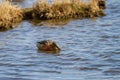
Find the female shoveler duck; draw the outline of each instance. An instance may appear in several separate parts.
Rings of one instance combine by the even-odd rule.
[[[38,50],[45,51],[60,51],[61,50],[58,44],[55,42],[51,40],[42,40],[44,41],[37,42],[37,44]]]

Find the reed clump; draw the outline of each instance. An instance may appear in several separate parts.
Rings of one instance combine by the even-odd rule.
[[[22,11],[18,6],[14,5],[13,5],[8,1],[3,1],[5,2],[0,2],[0,16],[1,14],[0,19],[0,30],[7,30],[14,27],[14,25],[21,21],[23,17]]]
[[[42,1],[44,0],[38,0],[36,4],[33,6],[33,10],[34,14],[33,16],[34,18],[46,20],[47,19],[60,19],[64,18],[62,19],[71,18],[89,18],[103,16],[105,15],[104,11],[98,6],[98,1],[100,0],[90,0],[89,2],[85,2],[81,0],[65,0],[57,1],[59,0],[54,0],[52,4],[51,4],[46,0]]]

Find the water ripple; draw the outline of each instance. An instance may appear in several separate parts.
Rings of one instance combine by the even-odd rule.
[[[119,12],[120,6],[119,7],[120,1],[118,0],[106,0],[107,2],[107,8],[105,11],[107,15],[107,16],[102,17],[95,20],[88,19],[78,20],[80,19],[75,20],[59,21],[49,21],[49,20],[44,22],[36,21],[38,22],[30,21],[24,21],[17,27],[11,30],[4,32],[0,32],[0,80],[102,80],[119,80],[120,70],[120,30],[119,26],[120,16]],[[46,40],[44,39],[49,39],[54,40],[60,44],[62,50],[61,50],[59,54],[51,54],[37,51],[36,43],[37,41]],[[25,5],[27,4],[31,4],[35,1],[29,0],[12,0],[16,3],[22,4],[22,7],[31,7],[31,5]]]

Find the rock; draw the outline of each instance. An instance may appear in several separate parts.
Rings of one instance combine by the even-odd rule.
[[[22,8],[23,14],[23,18],[24,20],[33,19],[33,13],[34,15],[33,10],[32,8],[24,8],[23,10]]]
[[[100,9],[106,9],[106,4],[105,0],[98,0],[98,5]]]
[[[37,42],[37,46],[38,50],[43,51],[52,51],[55,52],[53,51],[57,52],[55,51],[59,52],[61,50],[59,46],[55,41],[49,40],[42,40],[44,41]]]

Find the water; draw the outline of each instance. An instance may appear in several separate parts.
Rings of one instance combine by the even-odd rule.
[[[24,21],[17,27],[11,30],[4,32],[0,32],[0,80],[120,80],[120,0],[107,0],[107,8],[105,11],[107,15],[107,16],[99,18],[95,20],[87,19],[79,20],[71,20],[60,22],[58,21],[54,23],[54,21],[38,22]],[[37,51],[36,43],[37,41],[46,40],[44,39],[49,39],[54,40],[59,43],[60,47],[61,45],[62,51],[58,54],[49,54],[42,52]],[[26,3],[30,3],[30,1],[26,0]]]

